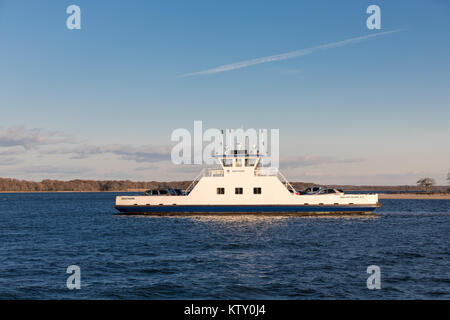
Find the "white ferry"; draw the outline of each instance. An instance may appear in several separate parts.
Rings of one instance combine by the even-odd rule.
[[[216,157],[221,167],[211,169],[205,168],[185,191],[171,189],[151,190],[139,196],[117,196],[115,208],[122,213],[131,214],[176,215],[183,214],[331,214],[370,213],[380,206],[377,194],[346,194],[339,189],[310,188],[302,192],[295,189],[286,179],[277,168],[267,167],[262,167],[262,157],[257,150],[253,154],[245,150],[231,150],[227,155],[225,151]]]

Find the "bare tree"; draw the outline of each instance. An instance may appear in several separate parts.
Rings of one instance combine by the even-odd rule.
[[[431,187],[434,185],[435,185],[435,180],[432,178],[423,178],[419,180],[415,183],[419,186],[425,188],[426,192],[429,192]]]
[[[448,171],[446,180],[447,180],[450,185],[450,168],[449,171]],[[450,193],[450,187],[448,188],[447,189],[447,193]]]

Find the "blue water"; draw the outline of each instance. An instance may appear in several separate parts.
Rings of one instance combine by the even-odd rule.
[[[251,216],[157,217],[116,215],[113,206],[115,193],[50,193],[46,194],[0,194],[0,299],[7,299],[231,299],[347,299],[450,299],[450,200],[381,200],[383,207],[377,210],[377,215],[350,217],[285,217]],[[66,286],[68,265],[78,265],[81,269],[81,290],[69,290]],[[369,290],[366,285],[368,265],[379,265],[381,272],[381,290]]]

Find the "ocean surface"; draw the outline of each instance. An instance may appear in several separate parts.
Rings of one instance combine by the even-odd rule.
[[[232,216],[158,217],[117,215],[113,208],[115,193],[19,193],[15,194],[0,194],[0,299],[450,299],[450,200],[379,200],[384,205],[374,215],[360,216],[297,217],[293,216]],[[81,289],[69,290],[66,285],[69,265],[78,265],[81,273]],[[366,268],[373,264],[380,268],[381,289],[368,290],[366,282],[369,275]]]

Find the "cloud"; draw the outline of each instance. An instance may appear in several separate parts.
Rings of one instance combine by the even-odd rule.
[[[36,181],[46,179],[81,179],[86,178],[91,179],[93,173],[96,174],[93,168],[77,166],[60,165],[56,164],[57,165],[23,165],[19,167],[9,168],[11,167],[4,167],[0,166],[0,177],[30,180]]]
[[[191,164],[193,165],[177,165],[171,164],[173,165],[173,169],[171,169],[172,171],[176,173],[189,174],[196,174],[196,175],[200,174],[201,170],[206,167],[206,166]]]
[[[4,156],[15,155],[23,154],[25,153],[25,149],[22,147],[8,147],[0,151],[0,156]]]
[[[11,166],[25,162],[24,161],[24,160],[14,156],[20,155],[25,153],[27,151],[22,147],[8,147],[0,149],[0,166]]]
[[[23,162],[23,160],[21,159],[10,157],[0,157],[0,166],[9,166],[19,164]]]
[[[104,151],[118,155],[125,160],[133,160],[137,162],[158,162],[168,160],[170,160],[171,156],[171,148],[168,146],[146,146],[138,147],[118,145],[112,145],[104,147]]]
[[[220,66],[213,68],[197,72],[189,73],[178,76],[181,77],[187,77],[192,76],[213,74],[223,72],[234,70],[251,66],[260,64],[265,63],[284,60],[302,56],[312,53],[319,50],[341,47],[346,45],[381,36],[402,31],[404,31],[399,29],[397,30],[387,31],[348,39],[340,41],[303,49],[291,52],[259,58],[244,61]]]
[[[101,146],[83,145],[72,148],[65,148],[57,150],[48,151],[53,154],[73,154],[72,159],[84,159],[94,155],[105,154],[109,153],[117,155],[124,160],[133,160],[137,162],[158,162],[168,160],[170,160],[171,152],[171,146],[138,146],[140,147],[115,144],[110,144],[112,145]]]
[[[135,171],[141,171],[156,170],[160,168],[159,166],[154,165],[150,164],[152,165],[142,166],[134,168]]]
[[[309,166],[325,164],[348,163],[355,163],[364,161],[360,158],[347,158],[341,159],[329,156],[315,156],[305,155],[307,156],[291,157],[287,157],[280,159],[280,166],[283,168],[297,168]]]
[[[0,147],[14,147],[18,146],[22,147],[26,149],[31,149],[38,146],[42,145],[46,145],[64,143],[72,143],[73,139],[68,135],[57,131],[52,132],[41,129],[27,129],[23,127],[19,126],[15,126],[4,130],[0,130]]]

